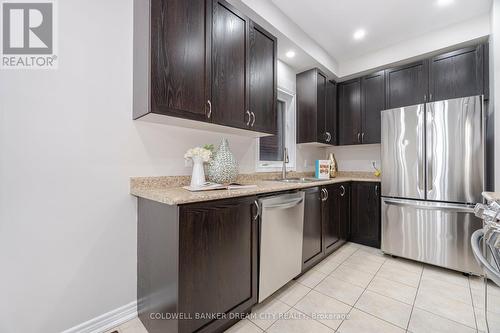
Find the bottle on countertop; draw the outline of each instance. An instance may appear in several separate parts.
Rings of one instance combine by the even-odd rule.
[[[330,178],[334,178],[337,176],[338,172],[338,166],[337,162],[333,153],[331,153],[329,154],[330,168]]]

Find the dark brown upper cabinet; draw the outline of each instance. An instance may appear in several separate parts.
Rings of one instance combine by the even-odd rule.
[[[385,70],[386,94],[386,105],[388,109],[424,103],[428,101],[428,60],[424,60],[410,64]]]
[[[253,129],[258,131],[272,134],[276,134],[277,126],[277,39],[261,27],[253,22],[250,23],[250,106],[247,113],[247,125],[251,125]]]
[[[362,123],[361,142],[365,144],[381,143],[381,112],[386,108],[385,101],[385,75],[384,71],[381,71],[361,78],[361,99]]]
[[[335,109],[331,102],[327,100],[328,90],[332,89],[326,75],[316,68],[297,74],[297,143],[308,143],[333,144],[335,131],[333,118],[335,120]]]
[[[436,101],[476,95],[484,94],[484,45],[469,47],[436,56],[430,59],[429,101]]]
[[[249,105],[249,96],[248,92],[249,82],[249,60],[249,19],[223,0],[213,0],[212,61],[212,100],[211,111],[215,123],[238,128],[251,128],[252,121],[251,116],[246,116]]]
[[[257,25],[231,5],[223,0],[142,0],[134,2],[134,119],[142,118],[151,121],[224,132],[235,132],[229,128],[243,129],[238,134],[257,136],[276,133],[277,57],[277,39]]]
[[[203,121],[208,121],[207,104],[210,98],[210,64],[208,51],[210,43],[210,10],[205,1],[167,0],[134,1],[134,118],[138,118],[150,112],[165,115]]]
[[[360,144],[361,142],[362,125],[361,104],[361,80],[359,78],[340,83],[338,83],[338,119],[339,145],[345,145]]]
[[[333,145],[338,145],[337,116],[337,84],[333,81],[327,81],[326,105],[325,126],[325,133],[330,133],[331,138],[329,143]]]

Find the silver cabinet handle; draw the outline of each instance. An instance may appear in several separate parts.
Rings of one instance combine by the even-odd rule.
[[[361,143],[365,142],[364,141],[364,133],[365,135],[364,131],[361,135]]]
[[[375,196],[378,196],[378,185],[376,185],[375,188]]]
[[[358,131],[357,135],[358,143],[361,143],[360,136],[361,135]]]
[[[322,202],[326,201],[327,198],[326,191],[323,187],[323,189],[321,189],[321,201],[324,201]]]
[[[249,110],[247,110],[246,113],[248,115],[248,119],[246,123],[247,126],[249,126],[251,121],[251,114]]]
[[[255,112],[251,112],[251,114],[253,118],[252,122],[250,126],[253,127],[255,123],[256,117],[254,113]]]
[[[424,102],[428,101],[427,100],[427,96],[428,95],[424,94]]]
[[[325,194],[326,196],[325,201],[327,201],[329,197],[329,194],[327,189],[323,189],[325,190]]]
[[[326,137],[326,142],[330,142],[331,140],[331,134],[328,132],[325,133]]]
[[[343,197],[344,196],[346,191],[344,186],[342,184],[340,187],[341,190],[340,195]]]
[[[212,110],[212,105],[210,100],[208,100],[207,102],[208,104],[208,108],[209,106],[208,111],[207,118],[209,119],[211,118]]]
[[[433,96],[431,92],[429,95],[429,101],[432,101]]]
[[[255,216],[253,217],[253,221],[257,221],[260,215],[260,208],[259,204],[257,200],[255,200],[254,203],[255,206],[257,211]]]

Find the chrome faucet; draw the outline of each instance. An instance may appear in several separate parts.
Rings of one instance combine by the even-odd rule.
[[[283,151],[283,158],[282,175],[282,179],[286,179],[287,178],[287,174],[286,165],[289,161],[288,151],[287,148],[284,148]]]

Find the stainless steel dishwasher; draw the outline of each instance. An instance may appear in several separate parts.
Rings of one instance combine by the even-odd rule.
[[[303,231],[304,209],[304,192],[297,192],[272,196],[259,199],[259,205],[261,210],[260,233],[260,261],[259,284],[259,302],[261,302],[299,274],[300,274],[302,265],[302,251]]]

